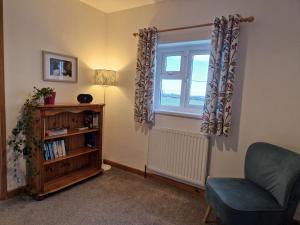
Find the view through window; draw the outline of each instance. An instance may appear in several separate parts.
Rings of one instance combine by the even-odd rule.
[[[158,50],[156,76],[156,95],[155,102],[156,110],[170,111],[200,114],[203,108],[206,89],[209,60],[209,41],[201,41],[197,42],[190,42],[159,45]]]

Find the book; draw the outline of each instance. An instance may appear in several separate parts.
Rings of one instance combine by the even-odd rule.
[[[90,114],[87,114],[84,119],[84,126],[86,127],[82,128],[76,128],[81,130],[84,130],[82,129],[93,128],[99,128],[99,120],[98,113],[94,113]]]
[[[60,140],[56,142],[57,148],[58,148],[58,152],[60,157],[64,156],[62,150],[61,141]]]
[[[51,150],[48,145],[49,144],[46,144],[46,148],[48,153],[48,160],[52,160],[53,159],[52,156]]]
[[[52,149],[50,147],[49,143],[46,143],[46,146],[49,152],[51,160],[52,158],[53,160]]]
[[[46,144],[44,144],[44,156],[45,160],[49,160],[49,152],[47,148]]]
[[[94,124],[96,124],[95,121],[95,117],[93,113],[92,118],[92,126],[94,129],[96,125]]]
[[[65,144],[64,140],[61,140],[62,147],[63,155],[64,156],[66,156],[66,151]]]
[[[93,128],[99,128],[98,121],[99,123],[98,118],[98,114],[93,114]]]
[[[78,131],[86,130],[90,128],[88,127],[80,127],[75,129],[79,130]]]
[[[60,140],[57,142],[59,142],[58,146],[59,144],[59,149],[61,156],[65,156],[66,155],[64,149],[64,140]]]
[[[84,119],[84,126],[89,128],[93,128],[93,115],[91,114],[87,114]]]
[[[50,157],[51,160],[55,159],[55,155],[52,149],[49,144],[48,142],[46,145],[46,146],[48,150]]]
[[[51,145],[53,150],[55,154],[55,158],[59,158],[59,152],[57,150],[56,142],[54,141],[55,142],[51,142]]]
[[[60,139],[59,141],[57,141],[58,148],[60,155],[60,157],[64,156],[62,148],[62,143]]]
[[[57,152],[57,156],[60,157],[60,153],[58,148],[57,141],[53,141],[53,144],[55,152]]]
[[[45,135],[48,136],[52,136],[66,134],[68,133],[68,129],[66,128],[52,128],[54,129],[49,129],[45,131]]]

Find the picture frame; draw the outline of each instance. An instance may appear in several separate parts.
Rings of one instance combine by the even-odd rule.
[[[45,81],[56,82],[60,82],[77,83],[78,77],[78,59],[77,57],[65,55],[57,53],[46,51],[42,51],[43,65],[43,80]]]

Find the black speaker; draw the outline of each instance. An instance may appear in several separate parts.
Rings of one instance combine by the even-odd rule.
[[[92,95],[88,94],[79,94],[77,97],[78,102],[81,103],[90,103],[94,100],[93,99]]]

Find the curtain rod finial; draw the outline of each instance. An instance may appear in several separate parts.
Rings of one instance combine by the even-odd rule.
[[[255,20],[254,16],[251,16],[247,18],[247,22],[253,22]]]

